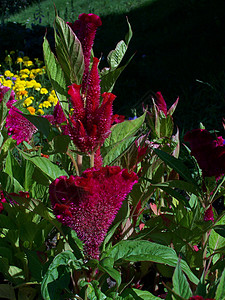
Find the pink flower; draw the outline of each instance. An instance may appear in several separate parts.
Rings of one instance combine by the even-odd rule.
[[[116,114],[112,116],[112,125],[115,124],[121,123],[125,121],[125,116],[124,115],[120,115]]]
[[[4,195],[3,191],[0,191],[0,213],[4,210],[3,203],[6,203],[7,202]]]
[[[190,143],[191,153],[196,159],[203,173],[203,177],[209,177],[214,176],[218,178],[225,173],[225,148],[224,141],[222,137],[220,137],[215,140],[211,134],[207,130],[201,129],[195,129],[185,134],[184,138],[184,142],[185,141]]]
[[[66,118],[61,106],[59,102],[58,102],[54,108],[53,115],[45,115],[42,117],[46,118],[52,125],[62,124],[60,123],[66,122]]]
[[[6,104],[6,105],[9,110],[12,106],[14,102],[15,103],[17,100],[15,98],[15,93],[12,89],[10,96],[10,97],[7,103]],[[0,101],[1,103],[3,99],[5,94],[10,90],[10,88],[2,85],[0,83]]]
[[[209,298],[203,298],[202,296],[196,295],[197,296],[193,296],[188,299],[189,300],[213,300],[215,299]]]
[[[156,96],[155,103],[156,101],[156,106],[158,107],[159,111],[162,111],[165,115],[166,117],[167,115],[167,105],[161,93],[162,92],[158,92],[154,95]]]
[[[6,119],[6,128],[8,128],[8,133],[13,139],[17,141],[17,144],[19,144],[23,141],[25,141],[29,142],[31,139],[33,135],[37,130],[37,128],[29,121],[23,116],[19,113],[22,113],[16,107],[12,107],[11,109],[10,107],[9,113]]]
[[[76,34],[81,43],[83,51],[85,68],[83,77],[83,81],[82,92],[85,93],[86,91],[87,82],[88,78],[90,61],[91,51],[94,41],[97,28],[102,25],[102,21],[101,21],[100,17],[94,14],[86,14],[84,13],[79,15],[78,20],[76,20],[73,24],[71,23],[67,23]]]
[[[208,206],[210,207],[205,211],[204,217],[204,221],[213,221],[214,223],[214,216],[212,208],[212,205]]]
[[[105,139],[109,136],[112,120],[112,104],[116,96],[111,93],[103,93],[102,96],[103,100],[100,105],[100,83],[98,71],[98,59],[94,57],[93,63],[88,82],[87,91],[87,96],[81,95],[81,85],[74,84],[70,86],[68,93],[71,97],[71,103],[74,110],[73,114],[70,118],[70,122],[64,128],[64,134],[68,134],[71,138],[74,143],[79,149],[81,151],[86,153],[88,152],[92,153],[93,151],[95,152],[97,148],[103,144]]]
[[[84,249],[86,254],[90,257],[98,259],[99,257],[99,248],[104,239],[107,232],[122,204],[122,203],[138,179],[137,175],[133,172],[129,173],[126,169],[121,170],[121,168],[117,166],[106,166],[97,170],[93,168],[87,169],[80,177],[71,175],[69,178],[62,176],[53,181],[50,185],[49,192],[54,214],[60,222],[76,231],[77,235],[85,244]]]

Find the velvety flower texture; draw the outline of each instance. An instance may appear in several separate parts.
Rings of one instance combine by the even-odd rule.
[[[69,135],[79,150],[86,153],[96,151],[97,148],[102,145],[105,139],[109,136],[112,123],[112,117],[113,113],[112,106],[114,99],[117,97],[111,93],[102,93],[103,102],[100,105],[100,83],[98,71],[98,59],[94,57],[92,66],[89,77],[86,96],[81,95],[81,85],[74,84],[70,86],[68,93],[71,97],[71,103],[74,110],[72,115],[70,118],[70,122],[64,129],[64,133]]]
[[[184,141],[189,142],[190,144],[191,153],[196,159],[203,173],[203,177],[209,177],[214,176],[218,179],[221,175],[225,174],[225,148],[224,139],[221,137],[214,139],[212,135],[206,130],[202,129],[195,129],[185,134]]]
[[[89,67],[90,63],[91,49],[92,49],[95,37],[97,28],[102,25],[102,21],[101,21],[100,17],[94,14],[88,14],[82,13],[74,23],[67,23],[76,34],[81,43],[83,51],[85,68],[83,78],[82,88],[82,92],[85,93],[86,91],[87,82],[89,74]]]
[[[204,221],[213,221],[214,223],[214,216],[212,206],[211,204],[209,207],[205,212],[204,217]]]
[[[66,176],[62,176],[53,181],[49,188],[50,199],[51,201],[54,213],[60,222],[76,231],[79,238],[84,242],[86,255],[92,258],[99,259],[99,247],[103,241],[106,234],[124,200],[138,179],[137,175],[133,172],[129,173],[126,169],[121,170],[121,168],[117,166],[107,166],[99,169],[90,168],[83,172],[82,176],[70,176],[68,179]]]
[[[203,298],[202,296],[196,295],[197,296],[193,296],[188,299],[189,300],[213,300],[215,299],[209,298]]]
[[[21,111],[15,107],[12,107],[9,111],[8,115],[6,119],[6,128],[8,128],[8,133],[13,139],[17,141],[17,144],[19,144],[23,141],[25,141],[29,142],[31,139],[33,135],[37,130],[37,128],[29,121],[24,117],[21,115]]]

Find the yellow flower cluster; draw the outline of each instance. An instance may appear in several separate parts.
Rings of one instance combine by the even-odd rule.
[[[46,75],[46,69],[42,62],[38,58],[34,59],[34,63],[28,56],[21,57],[17,57],[14,62],[10,54],[5,59],[5,63],[10,67],[7,69],[0,76],[0,84],[8,87],[13,89],[15,93],[17,100],[22,100],[22,104],[32,115],[37,114],[42,115],[50,112],[48,111],[58,103],[58,99],[54,90],[49,89],[45,87],[50,85],[49,81]],[[11,70],[13,66],[15,66],[15,70]],[[0,69],[1,71],[1,64]]]

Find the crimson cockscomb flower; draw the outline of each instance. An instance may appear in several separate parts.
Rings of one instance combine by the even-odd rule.
[[[75,230],[78,236],[84,243],[84,251],[89,257],[97,259],[99,258],[99,248],[104,239],[107,232],[122,204],[122,203],[138,179],[137,175],[133,172],[129,173],[126,169],[122,169],[117,166],[106,166],[97,170],[93,168],[88,169],[83,172],[82,176],[75,176],[71,175],[68,179],[66,176],[62,176],[54,180],[50,185],[49,190],[50,198],[54,213],[56,217],[62,224]]]
[[[59,102],[57,102],[56,106],[54,108],[53,114],[51,115],[47,115],[41,116],[47,119],[52,125],[60,125],[62,123],[66,122],[66,120],[67,120],[65,115]]]
[[[171,115],[172,117],[173,112],[174,112],[179,100],[179,96],[177,99],[169,109],[167,109],[167,105],[163,97],[161,92],[159,91],[155,93],[155,97],[154,98],[155,103],[159,111],[163,112],[166,117],[169,115]]]
[[[213,221],[214,223],[214,216],[212,206],[211,204],[205,212],[204,217],[204,221]]]
[[[102,25],[102,21],[101,21],[100,17],[94,14],[88,14],[82,13],[74,23],[67,23],[76,34],[81,43],[83,51],[85,68],[83,77],[82,92],[84,93],[86,92],[87,82],[89,74],[89,67],[90,63],[91,49],[92,49],[95,37],[97,28]]]
[[[73,113],[67,126],[64,126],[64,133],[69,135],[74,143],[80,151],[87,153],[95,152],[97,148],[103,144],[105,139],[109,136],[112,123],[112,113],[113,115],[112,106],[113,102],[116,96],[111,93],[102,93],[103,102],[100,105],[100,81],[98,71],[98,59],[94,57],[92,66],[89,77],[86,95],[81,94],[81,85],[73,84],[69,87],[68,93],[71,98],[71,103],[73,107]]]
[[[204,129],[195,129],[185,134],[184,141],[189,142],[190,144],[191,153],[196,159],[203,173],[203,177],[208,177],[215,176],[217,180],[221,175],[225,174],[225,146],[224,139],[221,137],[214,139],[212,135],[208,131]]]
[[[33,135],[37,130],[36,126],[35,126],[23,116],[21,115],[21,111],[15,107],[11,107],[9,111],[8,115],[6,119],[6,128],[8,128],[8,133],[13,139],[17,141],[17,144],[19,144],[23,141],[25,141],[29,142],[31,139]]]

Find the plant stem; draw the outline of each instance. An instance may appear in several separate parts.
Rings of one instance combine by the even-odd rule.
[[[81,174],[82,170],[82,161],[83,159],[82,155],[77,154],[77,162],[79,174]]]
[[[66,153],[68,156],[69,156],[75,168],[77,176],[79,176],[80,172],[79,171],[78,165],[73,156],[69,151],[68,149]]]
[[[94,167],[94,159],[95,153],[94,152],[90,154],[90,167]]]

